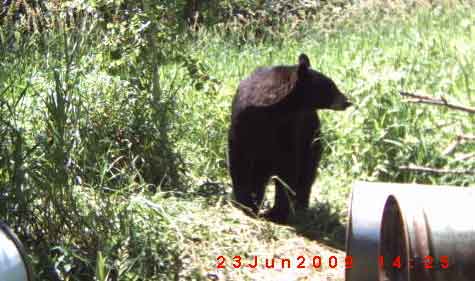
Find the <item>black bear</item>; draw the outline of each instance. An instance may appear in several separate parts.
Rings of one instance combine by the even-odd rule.
[[[320,140],[320,123],[316,110],[323,109],[344,110],[351,104],[330,78],[310,68],[310,61],[304,53],[298,57],[298,65],[260,68],[240,83],[232,104],[232,112],[228,143],[229,165],[233,188],[233,195],[236,202],[246,210],[257,214],[262,203],[267,183],[271,176],[277,176],[275,182],[276,189],[274,207],[264,216],[273,221],[282,222],[287,220],[290,209],[288,191],[297,208],[304,209],[308,207],[311,188],[316,176],[316,171],[321,157],[322,147]]]

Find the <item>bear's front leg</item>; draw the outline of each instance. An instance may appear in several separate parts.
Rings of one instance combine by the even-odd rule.
[[[272,221],[282,223],[286,222],[289,216],[291,210],[290,201],[289,199],[294,197],[297,176],[295,168],[294,161],[289,161],[292,157],[296,157],[292,150],[288,150],[290,151],[283,152],[279,167],[277,170],[277,175],[278,179],[274,179],[275,189],[275,199],[274,206],[269,212],[265,214],[265,217]]]
[[[299,182],[298,187],[296,191],[296,208],[304,210],[309,207],[309,202],[312,186],[316,178],[317,174],[317,169],[321,158],[322,150],[322,146],[319,138],[317,138],[303,151],[302,156],[300,163],[299,178]]]
[[[317,168],[321,158],[322,150],[322,146],[320,138],[320,122],[317,114],[313,112],[306,112],[301,115],[301,120],[299,124],[299,131],[296,135],[297,137],[296,142],[298,145],[297,149],[298,153],[297,162],[298,172],[298,183],[296,189],[296,209],[304,210],[309,207],[309,201],[312,187],[317,175]]]
[[[275,202],[273,208],[266,212],[263,216],[267,219],[271,221],[279,223],[283,223],[287,222],[289,216],[290,210],[290,206],[288,192],[286,187],[278,180],[274,178],[275,188],[276,188],[275,195]]]
[[[252,194],[255,190],[253,189],[252,170],[254,162],[253,155],[250,153],[246,153],[245,147],[244,147],[230,136],[229,143],[228,153],[229,161],[229,166],[232,182],[233,199],[235,204],[249,214],[257,214],[258,208],[254,202]]]

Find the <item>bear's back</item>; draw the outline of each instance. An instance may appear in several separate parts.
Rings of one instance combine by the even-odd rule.
[[[237,93],[233,102],[233,109],[239,111],[251,107],[268,107],[277,104],[290,94],[295,86],[297,79],[297,68],[294,66],[275,66],[273,67],[264,67],[258,68],[248,77],[240,82]]]

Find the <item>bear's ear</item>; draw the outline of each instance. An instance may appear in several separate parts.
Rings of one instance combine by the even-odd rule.
[[[301,74],[305,73],[310,67],[310,63],[309,59],[307,55],[302,53],[299,57],[298,60],[299,60],[298,65],[298,73]]]

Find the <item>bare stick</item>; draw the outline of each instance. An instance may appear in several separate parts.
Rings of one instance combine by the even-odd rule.
[[[451,143],[442,153],[442,155],[447,156],[453,153],[456,149],[461,143],[461,142],[460,138],[456,138],[456,140]]]
[[[400,165],[399,170],[406,171],[421,172],[425,173],[444,174],[449,174],[468,175],[475,175],[475,170],[462,170],[456,169],[458,170],[445,169],[441,169],[429,167],[421,166],[411,164],[407,166],[401,166]]]
[[[460,134],[458,135],[457,135],[454,141],[448,145],[448,146],[442,153],[442,155],[446,156],[454,153],[457,147],[468,142],[474,142],[475,140],[475,135],[470,135]]]
[[[468,153],[464,154],[461,154],[456,156],[455,159],[457,161],[464,161],[468,159],[473,158],[475,157],[475,153]]]
[[[475,141],[475,135],[469,135],[461,134],[457,136],[458,139],[468,141]]]
[[[444,98],[436,98],[428,96],[413,94],[412,93],[400,92],[400,96],[406,97],[410,98],[406,101],[413,103],[421,103],[435,105],[444,106],[453,109],[473,114],[475,114],[475,108],[459,105],[447,102],[448,101]]]

